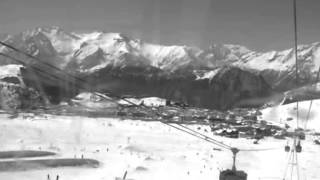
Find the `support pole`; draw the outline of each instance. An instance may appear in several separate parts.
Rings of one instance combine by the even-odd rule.
[[[233,154],[233,160],[232,171],[234,171],[235,173],[236,169],[236,156],[239,151],[240,150],[236,148],[232,148],[231,150]]]

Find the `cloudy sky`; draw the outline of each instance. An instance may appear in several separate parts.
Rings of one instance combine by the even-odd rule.
[[[291,47],[293,42],[292,0],[0,0],[0,33],[16,33],[39,26],[60,26],[64,29],[70,31],[81,31],[100,30],[108,32],[121,32],[146,41],[170,45],[174,44],[206,47],[213,43],[223,43],[242,44],[252,49],[265,51],[275,49],[285,49]],[[299,43],[308,43],[320,41],[320,0],[298,0]]]

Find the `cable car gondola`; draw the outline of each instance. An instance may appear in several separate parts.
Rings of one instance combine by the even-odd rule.
[[[295,148],[296,148],[296,152],[300,153],[301,151],[302,153],[302,147],[300,141],[301,140],[299,140]]]
[[[290,147],[291,146],[287,145],[285,147],[285,152],[289,152],[290,151]]]
[[[233,154],[233,165],[231,170],[229,169],[225,170],[220,172],[219,179],[220,180],[247,180],[247,173],[244,173],[246,172],[240,170],[236,170],[236,165],[235,167],[236,159],[236,155],[239,151],[240,150],[236,148],[232,148],[231,150]]]

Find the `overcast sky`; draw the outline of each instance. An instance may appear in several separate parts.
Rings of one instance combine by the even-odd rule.
[[[275,49],[279,50],[288,48],[292,46],[293,42],[292,0],[0,0],[0,33],[16,33],[39,26],[59,26],[68,31],[79,31],[100,30],[108,32],[121,32],[146,41],[170,45],[174,44],[206,47],[213,43],[228,43],[244,45],[252,49],[265,51]],[[320,41],[320,0],[298,0],[298,13],[299,43],[309,43]]]

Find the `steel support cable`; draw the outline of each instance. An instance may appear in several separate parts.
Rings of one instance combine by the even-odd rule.
[[[293,174],[295,163],[295,150],[293,150],[292,155],[291,165],[290,180],[293,180]],[[295,147],[295,142],[294,144],[294,149]]]
[[[298,159],[297,152],[295,153],[296,163],[295,161],[296,165],[297,175],[297,179],[300,180],[300,175],[299,166]]]
[[[230,148],[221,146],[222,145],[217,144],[209,139],[205,138],[200,136],[196,133],[189,132],[181,128],[175,126],[171,124],[164,122],[159,121],[161,122],[161,123],[166,125],[175,129],[191,135],[193,136],[201,139],[208,142],[220,147],[227,149],[231,151],[233,151]],[[216,168],[220,173],[222,170],[222,169],[218,167],[222,167],[221,166],[218,161],[213,161],[215,162],[217,167]]]
[[[291,169],[290,173],[289,176],[290,174],[290,179],[292,180],[293,172],[293,167],[295,164],[295,155],[297,155],[295,148],[296,148],[296,141],[295,138],[291,147],[290,154],[289,152],[289,157],[286,164],[285,169],[284,175],[283,178],[285,180],[288,175],[288,170],[290,167]]]
[[[297,31],[296,14],[296,1],[294,0],[294,17],[295,35],[295,50],[296,68],[296,82],[298,86],[298,63],[297,46]],[[23,54],[30,58],[35,59],[43,64],[44,64],[54,69],[65,73],[65,72],[58,68],[50,64],[46,63],[45,63],[39,59],[34,57],[35,56],[29,55],[29,54],[19,50],[19,49],[16,48],[0,41],[0,45],[1,44],[7,47]],[[297,129],[299,126],[299,105],[297,101]],[[79,80],[87,84],[87,82],[68,73],[66,73],[67,75],[72,77],[77,80]],[[169,124],[162,122],[163,123],[170,126],[176,128],[177,130],[177,127],[175,127]],[[201,138],[203,139],[207,141],[209,141],[209,140],[205,138]],[[130,101],[124,100],[126,101],[131,103]],[[198,137],[200,138],[202,137]]]
[[[158,121],[166,125],[189,134],[193,136],[201,139],[214,144],[218,146],[226,149],[231,150],[232,147],[222,143],[198,132],[191,129],[185,126],[180,125],[182,126],[181,127],[185,128],[185,129],[179,128],[168,123],[163,121]],[[144,105],[140,105],[136,104],[135,103],[130,101],[125,98],[120,98],[122,97],[115,95],[111,95],[121,99],[130,104],[139,107],[147,108],[147,110],[150,110],[150,108]],[[94,94],[101,96],[99,97],[105,98],[105,97],[97,93]],[[158,116],[161,116],[158,112],[154,113]],[[191,132],[186,131],[188,130],[191,131]],[[177,125],[179,125],[178,123]],[[186,128],[187,130],[185,130]]]
[[[296,144],[296,140],[294,140],[293,145],[292,145],[288,160],[285,167],[285,171],[284,174],[283,179],[287,179],[286,178],[288,175],[288,170],[290,167],[290,180],[292,180],[293,179],[294,167],[296,168],[297,178],[299,180],[300,180],[300,175],[298,159],[298,154],[295,148],[296,148],[297,142]]]
[[[291,161],[292,157],[292,152],[291,150],[286,164],[284,173],[283,180],[285,180],[287,176],[288,168],[289,170],[289,164],[290,166],[292,159]]]
[[[0,41],[0,45],[2,45],[8,48],[24,55],[27,57],[31,58],[31,59],[35,60],[40,63],[57,71],[61,72],[66,75],[70,77],[71,77],[76,80],[81,81],[81,82],[89,85],[88,87],[90,87],[90,84],[89,84],[84,80],[71,74],[66,72],[59,68],[51,64],[45,62],[34,56],[19,49],[13,46],[2,41]]]
[[[34,70],[31,71],[36,71],[44,74],[48,77],[50,77],[50,76],[55,79],[58,80],[63,80],[57,76],[56,76],[53,74],[51,74],[39,68],[35,67],[30,67]],[[11,59],[11,60],[21,64],[25,66],[27,66],[27,64],[21,60],[18,59],[8,55],[0,52],[0,56],[1,56]]]
[[[60,69],[37,58],[16,48],[1,41],[0,40],[0,44],[13,50],[19,53],[21,53],[35,60],[52,68],[53,68],[58,71],[61,72],[70,77],[73,77],[78,80],[82,82],[80,83],[85,83],[85,85],[88,85],[88,83],[82,79],[80,78],[75,77],[68,73],[67,73]],[[54,77],[58,80],[66,80],[54,74],[52,74],[39,68],[31,66],[39,72],[41,72],[50,76]],[[27,64],[21,60],[0,52],[0,55],[11,59],[16,62],[23,64],[25,67]],[[138,105],[124,98],[121,98],[120,96],[110,93],[112,96],[123,100],[128,103],[136,106]],[[76,82],[75,85],[77,85],[79,89],[85,90],[89,90],[85,87],[90,87],[88,86],[79,86]],[[97,93],[93,93],[101,97],[104,97]],[[68,81],[68,83],[73,83],[75,82]],[[108,100],[110,100],[109,98]]]
[[[287,170],[289,166],[291,159],[291,150],[290,153],[287,153],[287,158],[286,156],[287,161],[285,162],[285,166],[283,178],[282,179],[284,180],[286,176],[287,172]]]
[[[218,144],[222,144],[220,145],[224,146],[229,149],[233,148],[234,147],[225,144],[210,137],[200,133],[199,132],[192,129],[188,127],[181,124],[177,124],[177,125],[186,129],[203,137],[207,139],[211,139],[209,140],[216,142]]]
[[[44,74],[49,77],[53,78],[57,80],[65,80],[63,81],[67,80],[56,75],[43,70],[39,68],[34,66],[29,66],[33,69],[30,70],[35,71],[36,71]],[[0,55],[10,59],[25,66],[27,66],[27,64],[21,60],[18,59],[6,54],[0,52]],[[68,81],[68,83],[72,83],[74,82]],[[77,85],[76,83],[75,85]],[[80,86],[79,87],[80,89]]]
[[[212,143],[223,148],[231,150],[232,147],[222,143],[214,139],[202,134],[187,127],[180,124],[174,123],[177,125],[181,127],[183,127],[182,128],[177,127],[172,125],[168,123],[163,121],[158,121],[168,126],[172,127],[176,129],[184,132],[199,138]],[[150,108],[144,105],[138,105],[124,98],[120,98],[122,97],[119,98],[133,105],[140,107],[147,108],[149,111],[150,109]],[[158,112],[154,113],[158,116],[162,116]],[[181,129],[183,128],[184,128],[185,129]],[[189,132],[190,131],[192,132]]]
[[[234,147],[232,147],[227,145],[220,142],[193,130],[195,132],[199,135],[207,139],[209,139],[210,138],[210,141],[215,142],[215,143],[220,145],[221,146],[219,147],[224,146],[224,148],[231,150],[230,149]],[[134,103],[127,99],[109,92],[109,95],[121,99],[130,104],[139,107],[149,108],[146,110],[150,110],[150,108],[144,105],[139,105]],[[58,80],[65,80],[55,75],[36,67],[31,67],[33,68],[37,71],[45,74],[55,78]],[[23,61],[2,53],[0,53],[0,55],[4,56],[11,59],[24,65],[27,65]],[[275,148],[273,148],[271,149],[244,149],[241,151],[258,151],[271,150]],[[93,93],[107,100],[112,101],[116,103],[118,103],[118,102],[112,99],[108,99],[100,94],[98,93]],[[79,88],[86,90],[88,89],[83,88],[83,86],[79,86]],[[162,122],[164,121],[159,121],[167,125],[169,124]],[[159,113],[156,113],[156,115],[161,116]],[[191,129],[189,128],[188,128],[189,130]],[[60,71],[62,71],[61,69]],[[184,127],[186,127],[185,125]]]
[[[21,53],[35,60],[40,62],[60,72],[61,72],[70,77],[71,75],[71,77],[73,76],[68,73],[66,73],[62,70],[54,66],[42,61],[39,59],[33,56],[18,49],[1,41],[0,40],[0,44],[13,50],[19,53]],[[52,74],[39,68],[31,66],[31,67],[39,72],[41,72],[50,76],[54,77],[58,80],[66,80],[54,74]],[[20,63],[25,66],[27,65],[26,63],[21,60],[18,59],[6,54],[0,52],[0,56],[1,55],[10,59],[16,62]],[[138,105],[124,98],[120,98],[122,97],[109,93],[114,97],[119,98],[130,104],[135,105],[137,106]],[[83,90],[87,90],[89,89],[85,88],[89,86],[79,86],[77,87]],[[83,83],[87,84],[87,82],[80,78],[74,77]],[[104,98],[106,98],[97,93],[94,93],[94,94]],[[78,85],[76,82],[75,85]],[[110,100],[109,98],[108,100]],[[70,81],[69,82],[70,84]]]
[[[205,138],[209,139],[227,147],[230,149],[234,148],[236,148],[225,144],[210,137],[202,134],[197,131],[194,130],[188,127],[181,124],[177,124],[177,125],[195,133]],[[280,149],[279,147],[275,148],[271,148],[257,149],[237,149],[240,151],[248,151],[246,152],[253,151],[266,151]]]
[[[255,149],[239,149],[240,151],[244,151],[248,152],[253,151],[251,152],[256,151],[268,151],[280,149],[282,148],[276,147],[274,148],[269,148]]]
[[[192,135],[196,134],[198,138],[208,141],[215,144],[216,145],[224,148],[230,150],[234,148],[236,148],[225,144],[210,137],[200,133],[199,132],[192,129],[186,126],[176,123],[174,123],[182,128],[180,128],[176,127],[168,123],[163,121],[158,121],[164,124],[187,133],[191,135]],[[268,148],[264,149],[238,149],[241,151],[265,151],[278,149],[280,148]],[[150,109],[150,108],[144,105],[138,105],[130,101],[125,99],[126,98],[120,98],[123,100],[127,100],[125,101],[133,105],[140,107],[142,107]],[[156,113],[156,115],[161,116],[159,113]],[[188,130],[190,131],[192,132],[188,132]],[[185,129],[182,129],[183,128]]]
[[[82,85],[84,84],[88,85],[88,83],[82,79],[74,76],[68,73],[67,73],[60,69],[52,65],[40,60],[40,59],[33,56],[16,48],[1,41],[0,40],[0,44],[13,50],[19,53],[21,53],[39,62],[60,72],[61,72],[66,75],[75,79],[79,80]],[[149,110],[151,109],[143,104],[142,105],[138,105],[126,99],[109,91],[107,94],[109,95],[107,96],[117,97],[115,98],[121,99],[130,104],[139,107],[147,108],[147,110]],[[87,87],[89,86],[79,86],[80,89],[84,90],[88,90]],[[93,93],[105,99],[110,100],[101,95],[97,93]],[[249,150],[243,150],[246,151],[259,151],[259,149],[253,150],[255,149],[251,149]],[[51,75],[49,76],[55,76],[45,71],[43,71],[41,72]],[[167,126],[168,124],[162,121],[159,122],[166,124]],[[161,114],[157,113],[156,114],[156,115],[161,116]],[[271,150],[269,149],[260,149],[263,150]],[[228,150],[231,146],[227,146]],[[220,143],[221,144],[219,141],[213,140]],[[62,79],[58,77],[56,77],[59,79]],[[7,55],[6,55],[7,57],[9,56]],[[24,61],[19,61],[22,62]],[[42,69],[37,69],[40,70]]]
[[[293,7],[294,33],[294,54],[295,58],[296,76],[296,85],[298,88],[299,84],[299,74],[298,67],[299,69],[298,58],[298,40],[297,21],[297,1],[295,0],[293,0]],[[295,162],[295,156],[296,158],[296,162],[298,161],[297,158],[297,154],[296,150],[297,144],[297,140],[299,140],[299,138],[296,134],[294,137],[293,147],[292,151],[293,155],[291,167],[291,180],[292,180],[293,176],[293,169],[295,165],[296,165],[297,172],[298,178],[297,176],[298,180],[299,180],[299,168],[297,164],[294,164]],[[299,101],[297,101],[296,104],[296,110],[297,122],[296,120],[297,126],[297,130],[299,127]]]
[[[293,173],[294,165],[292,164],[291,167],[290,180],[293,180]],[[292,160],[292,162],[293,164],[294,160]],[[294,159],[294,158],[293,157],[293,159]]]
[[[294,25],[294,49],[295,63],[296,79],[296,85],[298,88],[299,83],[298,66],[298,41],[297,24],[297,13],[296,0],[293,0],[293,9]],[[297,112],[296,111],[297,121],[297,128],[299,128],[299,103],[297,100],[296,104],[296,108]]]
[[[178,130],[191,135],[198,138],[206,141],[216,145],[223,148],[230,150],[230,148],[228,147],[222,146],[221,144],[217,144],[215,141],[211,141],[210,139],[203,137],[202,137],[199,135],[195,133],[190,132],[183,129],[175,126],[171,124],[164,122],[162,122],[162,123]]]
[[[36,85],[40,92],[40,94],[43,98],[46,104],[49,102],[48,98],[45,94],[42,86],[38,83],[36,83]],[[26,63],[23,62],[10,56],[0,52],[0,56],[1,56],[11,59],[11,60],[16,62],[20,64],[24,64],[22,65],[27,66]],[[39,81],[38,77],[36,76],[34,71],[32,69],[31,72],[32,70],[31,75],[32,77]]]
[[[307,127],[307,126],[309,119],[311,111],[311,110],[313,103],[313,98],[310,102],[308,110],[307,117],[305,122],[304,129],[308,128]],[[319,80],[320,71],[320,67],[319,65],[319,69],[317,73],[316,79],[314,83],[317,87],[317,84],[316,84]]]
[[[200,135],[195,134],[185,131],[184,132],[206,141],[216,145],[232,151],[234,154],[233,150],[235,150],[240,151],[236,148],[229,149],[231,148],[228,146],[221,145],[221,143],[217,143],[217,141],[216,140],[212,141],[206,138],[203,138],[203,136],[198,136]],[[115,94],[111,92],[109,92],[108,96],[116,97],[117,98],[121,99],[130,104],[134,105],[138,107],[148,108],[148,111],[150,108],[144,105],[145,104],[139,105],[138,105],[128,100],[127,99]],[[180,129],[167,123],[162,121],[159,121],[162,123],[171,127],[175,128],[176,129]],[[97,93],[94,94],[98,95],[104,99],[111,100],[107,98],[106,97],[101,95]],[[248,150],[242,150],[245,151],[260,151],[262,150],[257,150],[252,149]],[[89,86],[80,86],[81,90],[82,89],[88,90],[85,88]],[[49,74],[51,76],[53,75],[46,72],[42,72],[46,74]],[[88,84],[86,82],[81,80],[81,83],[85,83]],[[156,115],[161,116],[160,114],[156,112]],[[58,71],[63,72],[62,70],[58,69],[57,69]],[[266,150],[271,150],[269,149],[263,149]],[[119,102],[115,102],[118,104],[119,104]],[[68,73],[67,76],[70,76]],[[37,57],[36,60],[38,60]],[[31,57],[33,57],[32,55]]]

